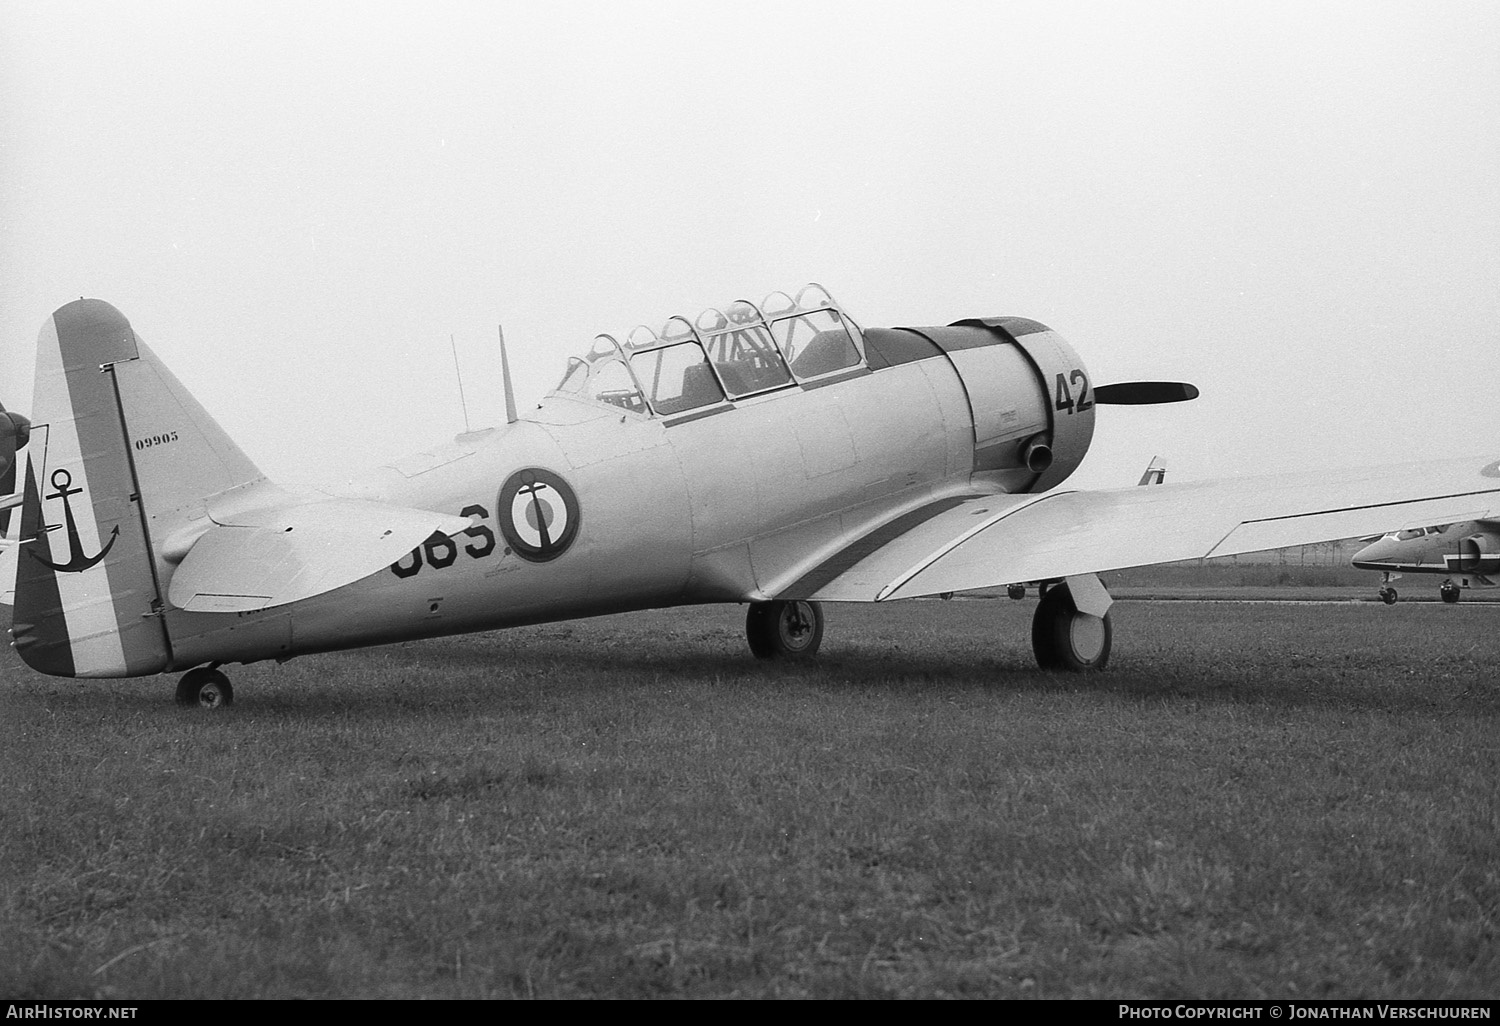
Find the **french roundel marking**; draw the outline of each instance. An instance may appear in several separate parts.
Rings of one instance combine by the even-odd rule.
[[[539,468],[526,468],[509,476],[500,490],[497,505],[497,515],[502,533],[513,551],[524,559],[534,562],[544,562],[557,558],[571,546],[579,528],[580,514],[577,496],[566,481],[556,474]]]

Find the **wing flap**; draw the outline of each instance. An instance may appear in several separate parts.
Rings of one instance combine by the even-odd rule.
[[[389,566],[437,532],[458,533],[470,525],[468,520],[439,513],[358,500],[328,499],[240,512],[212,526],[194,542],[171,578],[167,597],[173,606],[194,612],[240,612],[280,606],[335,590]]]
[[[1055,492],[1037,496],[990,496],[967,499],[873,545],[868,535],[801,581],[814,585],[806,597],[831,601],[891,600],[1203,557],[1221,556],[1382,532],[1401,522],[1443,523],[1500,513],[1500,463],[1465,459],[1344,471],[1253,477],[1085,492]]]

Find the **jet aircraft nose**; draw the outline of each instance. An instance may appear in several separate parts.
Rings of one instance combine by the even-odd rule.
[[[1353,557],[1351,562],[1355,568],[1364,569],[1380,569],[1381,565],[1392,562],[1399,545],[1398,540],[1389,536],[1381,538],[1358,551]]]

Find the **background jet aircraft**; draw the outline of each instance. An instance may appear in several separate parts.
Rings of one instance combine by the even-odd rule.
[[[1398,596],[1391,582],[1403,573],[1447,574],[1439,589],[1440,596],[1445,603],[1458,603],[1463,588],[1496,586],[1489,576],[1500,570],[1500,523],[1492,520],[1465,520],[1440,526],[1414,527],[1387,534],[1357,552],[1351,561],[1355,568],[1382,571],[1382,582],[1378,595],[1387,604],[1395,604]]]
[[[125,677],[182,671],[177,700],[213,707],[233,697],[221,665],[644,608],[746,602],[748,644],[756,657],[810,657],[824,634],[823,601],[883,601],[1027,581],[1050,582],[1033,616],[1032,647],[1042,667],[1074,671],[1103,669],[1112,649],[1111,600],[1097,571],[1339,538],[1380,529],[1393,512],[1438,521],[1480,507],[1500,511],[1500,460],[1457,460],[1389,468],[1088,491],[1058,489],[1088,453],[1098,404],[1173,402],[1195,397],[1194,387],[1169,381],[1095,385],[1072,346],[1044,324],[1018,317],[961,320],[943,327],[860,329],[819,286],[778,294],[615,336],[600,335],[536,409],[510,423],[379,467],[335,494],[290,491],[267,480],[110,305],[93,299],[68,303],[45,323],[39,341],[13,614],[14,648],[33,669],[66,677]]]
[[[1160,485],[1165,482],[1166,467],[1159,457],[1154,456],[1148,465],[1139,481],[1138,486]]]

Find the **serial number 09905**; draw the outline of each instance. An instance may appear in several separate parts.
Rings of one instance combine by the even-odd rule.
[[[178,432],[172,431],[139,439],[134,442],[135,450],[143,450],[153,447],[168,444],[178,440]]]

